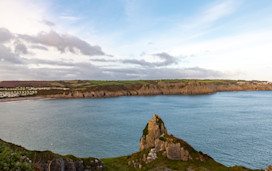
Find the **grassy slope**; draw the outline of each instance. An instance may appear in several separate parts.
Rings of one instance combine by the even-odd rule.
[[[132,158],[136,159],[143,155],[146,151],[142,152],[140,152],[132,154],[132,155],[114,158],[100,159],[103,161],[106,168],[105,170],[108,171],[113,171],[118,170],[122,171],[143,170],[149,170],[161,168],[168,168],[172,170],[182,170],[186,171],[189,167],[195,170],[203,170],[208,169],[212,171],[243,171],[252,170],[241,166],[227,167],[223,165],[212,160],[207,161],[209,162],[191,161],[187,161],[187,162],[171,160],[164,157],[163,157],[161,153],[158,153],[158,159],[146,165],[144,163],[142,169],[135,169],[131,164],[129,167],[128,163]]]
[[[14,170],[18,169],[25,170],[35,170],[34,167],[33,163],[42,162],[47,162],[48,160],[52,160],[56,158],[70,159],[75,161],[80,160],[84,161],[84,165],[92,165],[91,161],[95,158],[90,157],[88,158],[79,158],[72,155],[67,155],[63,156],[52,152],[50,151],[34,151],[28,150],[20,146],[10,143],[4,141],[0,139],[0,170]]]
[[[144,85],[151,84],[155,85],[159,84],[176,83],[186,83],[195,81],[199,82],[212,83],[220,83],[224,84],[229,83],[235,83],[238,81],[232,80],[203,80],[183,79],[166,79],[164,80],[142,80],[122,81],[100,81],[80,80],[60,81],[4,81],[0,82],[0,88],[2,84],[3,85],[12,87],[13,86],[17,87],[22,86],[45,87],[51,86],[54,87],[65,87],[82,89],[91,87],[100,86],[115,85],[119,86],[136,85]]]
[[[89,161],[94,158],[78,158],[72,155],[68,155],[64,156],[47,151],[33,151],[27,150],[20,146],[15,145],[11,143],[8,143],[0,139],[0,170],[14,170],[18,169],[25,170],[30,170],[28,171],[34,170],[34,166],[32,163],[45,161],[51,160],[55,158],[59,158],[77,160],[79,159],[84,161],[84,163]],[[148,164],[143,164],[143,168],[140,170],[150,170],[158,168],[168,168],[174,170],[187,170],[188,168],[192,168],[196,170],[205,170],[205,168],[212,170],[229,171],[227,170],[236,171],[242,171],[251,170],[240,166],[231,167],[227,167],[223,165],[212,160],[207,161],[209,162],[191,161],[186,162],[170,160],[162,156],[162,152],[158,152],[158,159]],[[101,159],[104,163],[106,171],[114,171],[118,170],[122,171],[139,170],[141,169],[135,169],[132,165],[128,165],[128,161],[139,159],[144,155],[142,154],[148,154],[149,150],[144,151],[135,153],[131,155],[114,158]],[[25,160],[21,158],[25,156]]]

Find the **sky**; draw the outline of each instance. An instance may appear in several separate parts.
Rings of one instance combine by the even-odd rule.
[[[24,0],[0,0],[0,80],[128,80],[151,79],[219,79],[250,80],[261,80],[272,81],[272,0],[247,1],[243,0],[148,0]]]

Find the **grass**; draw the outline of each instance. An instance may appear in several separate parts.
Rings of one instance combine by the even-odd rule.
[[[227,167],[211,159],[206,162],[194,161],[187,161],[187,162],[172,160],[166,158],[162,156],[162,152],[156,153],[158,154],[158,158],[150,163],[146,164],[142,162],[139,163],[141,163],[143,167],[141,169],[137,168],[135,169],[132,164],[128,166],[128,162],[134,160],[134,162],[137,158],[139,162],[143,155],[148,153],[148,151],[149,150],[141,152],[135,153],[129,156],[126,156],[114,158],[101,159],[104,163],[106,171],[114,171],[112,170],[120,171],[145,170],[155,170],[159,168],[168,168],[172,170],[188,171],[186,169],[191,168],[197,171],[204,171],[207,169],[213,171],[244,171],[251,170],[241,166]]]
[[[17,84],[11,81],[2,81],[3,85],[8,86],[6,85],[11,85],[35,87],[66,87],[72,89],[78,90],[82,90],[84,91],[90,88],[101,86],[112,86],[110,85],[118,86],[122,87],[123,85],[125,87],[130,86],[130,88],[136,85],[139,86],[146,86],[153,85],[162,86],[166,84],[174,84],[178,83],[187,84],[191,82],[195,82],[217,84],[233,84],[237,82],[236,80],[206,80],[186,79],[164,79],[160,80],[131,80],[109,81],[87,80],[83,80],[51,81],[22,81],[18,83]],[[2,85],[1,82],[0,80],[0,84]]]
[[[58,86],[63,86],[64,83],[68,85],[68,86],[80,88],[88,88],[98,86],[117,85],[119,86],[134,85],[138,84],[143,85],[153,84],[157,85],[161,85],[171,83],[187,83],[193,81],[210,83],[231,82],[237,82],[233,80],[200,80],[182,79],[166,79],[164,80],[140,80],[122,81],[98,81],[92,80],[94,81],[78,80],[67,81],[57,82],[51,82],[50,84]]]
[[[25,155],[25,153],[24,152],[16,150],[13,150],[4,144],[5,143],[0,142],[0,170],[4,170],[2,171],[9,170],[23,170],[30,171],[34,170],[31,167],[31,162],[28,160],[24,160],[20,157]]]
[[[92,162],[95,158],[90,157],[86,158],[79,158],[72,155],[65,155],[65,156],[54,153],[50,151],[34,151],[28,150],[20,146],[15,145],[11,143],[6,142],[0,139],[0,170],[2,171],[18,170],[29,171],[36,170],[32,167],[32,163],[34,163],[47,162],[54,159],[61,158],[75,161],[82,160],[84,166],[96,166],[96,163]]]
[[[200,170],[206,171],[206,169],[213,171],[244,171],[251,170],[241,166],[227,167],[217,162],[210,158],[206,161],[202,162],[197,160],[190,160],[186,162],[181,161],[171,160],[167,158],[162,156],[162,151],[157,153],[158,158],[150,163],[146,164],[142,161],[143,156],[149,153],[150,149],[147,149],[140,152],[135,153],[127,156],[123,156],[114,158],[99,159],[104,162],[105,171],[118,171],[147,170],[158,170],[158,168],[168,168],[174,170],[187,170],[189,167],[197,171]],[[74,161],[78,160],[82,160],[84,165],[91,166],[95,164],[91,162],[94,158],[91,157],[87,158],[79,158],[72,155],[67,155],[63,156],[49,151],[31,151],[19,146],[9,143],[5,142],[0,139],[0,170],[7,171],[19,170],[30,171],[34,170],[32,163],[41,162],[46,162],[55,158],[70,159]],[[137,168],[135,169],[132,164],[128,165],[129,161],[131,164],[133,160],[142,165],[142,169]],[[195,151],[195,155],[200,154]],[[184,145],[181,141],[182,147]],[[193,154],[190,152],[191,156]],[[171,137],[171,135],[168,136]]]
[[[64,85],[59,82],[53,81],[55,82],[50,82],[50,85],[56,87],[66,87]]]
[[[143,134],[144,136],[148,135],[148,122],[145,128],[144,127]]]

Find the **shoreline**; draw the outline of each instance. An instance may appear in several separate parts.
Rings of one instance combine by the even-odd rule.
[[[205,95],[209,95],[218,93],[223,92],[239,92],[256,91],[272,91],[272,90],[227,90],[225,91],[220,91],[210,92],[195,94],[182,94],[178,93],[172,94],[155,94],[157,93],[143,94],[139,95],[139,94],[132,95],[124,94],[113,96],[101,96],[91,97],[73,96],[64,96],[46,95],[41,95],[29,97],[22,97],[6,98],[0,99],[0,103],[3,102],[10,102],[21,101],[34,100],[51,99],[89,99],[106,98],[122,97],[131,96],[149,96],[166,95],[184,95],[188,96]]]
[[[0,103],[3,102],[9,102],[20,101],[35,100],[49,99],[53,99],[52,98],[48,98],[40,96],[36,96],[32,97],[21,97],[7,98],[0,99]]]

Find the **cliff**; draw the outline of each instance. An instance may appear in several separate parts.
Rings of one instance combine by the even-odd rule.
[[[70,90],[65,91],[63,90],[50,90],[52,91],[44,90],[38,91],[38,96],[41,96],[51,98],[85,98],[108,97],[129,96],[144,95],[190,95],[209,94],[218,92],[229,91],[251,91],[272,90],[272,84],[264,82],[247,82],[229,81],[231,80],[225,81],[215,80],[211,81],[203,80],[191,80],[187,81],[181,80],[177,80],[173,82],[168,81],[164,82],[157,80],[151,81],[126,83],[125,85],[122,81],[115,83],[100,84],[90,85],[86,86],[86,85],[75,88],[76,87],[70,87]]]

